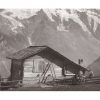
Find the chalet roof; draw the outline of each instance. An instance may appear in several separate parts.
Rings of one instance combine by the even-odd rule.
[[[47,46],[32,46],[28,47],[13,54],[7,57],[7,58],[12,59],[20,60],[21,59],[26,59],[35,55],[37,55],[41,54],[39,55],[53,62],[57,65],[58,63],[58,66],[62,67],[62,63],[64,63],[66,66],[66,64],[69,66],[67,66],[70,70],[74,72],[74,69],[76,69],[80,70],[81,69],[86,71],[87,69],[75,63],[64,56],[62,55],[58,52],[51,48]]]
[[[48,47],[46,46],[30,46],[26,48],[17,52],[13,54],[8,56],[7,58],[12,59],[25,59],[31,56],[32,55],[33,56],[45,49]]]

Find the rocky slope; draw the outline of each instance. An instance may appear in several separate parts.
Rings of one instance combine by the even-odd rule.
[[[97,59],[87,67],[89,68],[87,69],[91,69],[93,71],[94,75],[94,76],[99,77],[100,77],[100,57]]]

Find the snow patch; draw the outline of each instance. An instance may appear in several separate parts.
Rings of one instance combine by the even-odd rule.
[[[46,9],[42,10],[44,11],[50,20],[54,22],[54,19],[52,18],[52,14],[56,16],[55,10]]]
[[[22,20],[23,19],[28,18],[34,15],[37,15],[37,12],[41,10],[39,9],[7,9],[3,11],[6,15],[8,12],[12,13],[8,16],[15,18],[17,17],[18,18]]]
[[[61,19],[62,24],[63,22],[63,20],[68,21],[69,19],[73,19],[72,20],[80,25],[84,31],[89,33],[90,34],[91,34],[87,27],[86,26],[81,20],[77,14],[75,10],[71,10],[71,13],[68,13],[65,9],[61,9],[56,11],[57,13],[57,15],[58,13]]]
[[[95,32],[97,28],[100,23],[100,17],[99,19],[100,16],[98,15],[94,12],[88,10],[87,12],[89,24],[91,27],[91,20],[95,21],[94,22],[93,31]]]
[[[29,45],[30,46],[34,45],[33,44],[30,37],[27,37]]]
[[[9,16],[4,13],[6,12],[2,12],[1,14],[0,12],[0,15],[7,19],[11,22],[11,26],[10,24],[11,30],[15,33],[17,33],[16,29],[19,27],[24,27],[23,24],[12,17]]]
[[[57,28],[58,31],[67,31],[68,32],[70,30],[66,30],[64,25],[62,23],[58,25]]]
[[[84,23],[80,18],[80,16],[78,16],[77,12],[85,12],[86,13],[88,17],[87,17],[89,22],[90,28],[91,26],[91,22],[93,18],[94,24],[93,31],[95,32],[98,26],[99,23],[100,25],[100,15],[99,15],[96,13],[87,9],[70,9],[70,13],[65,9],[46,9],[44,10],[43,10],[46,14],[50,20],[54,22],[54,20],[52,16],[52,15],[56,16],[60,16],[59,17],[61,21],[61,23],[59,23],[58,27],[57,25],[57,30],[60,31],[65,31],[65,26],[63,24],[64,19],[65,21],[69,21],[67,20],[71,19],[75,22],[79,24],[83,30],[84,31],[89,33],[90,36],[91,33],[87,27]]]

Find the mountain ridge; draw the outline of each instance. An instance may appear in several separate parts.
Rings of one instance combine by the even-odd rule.
[[[76,63],[78,63],[78,59],[83,59],[84,61],[82,65],[82,66],[86,67],[96,59],[100,56],[100,37],[99,33],[100,21],[100,10],[88,9],[27,9],[23,10],[19,9],[5,9],[1,11],[0,12],[0,53],[0,59],[1,59],[0,63],[3,70],[4,70],[9,67],[9,63],[7,63],[7,59],[4,58],[9,54],[13,53],[26,47],[33,45],[47,45],[54,49]],[[10,69],[9,72],[10,74]]]

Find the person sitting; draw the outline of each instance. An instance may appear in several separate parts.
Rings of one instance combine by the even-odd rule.
[[[78,75],[79,79],[78,78],[78,83],[81,84],[85,83],[85,76],[82,71],[79,71]]]

